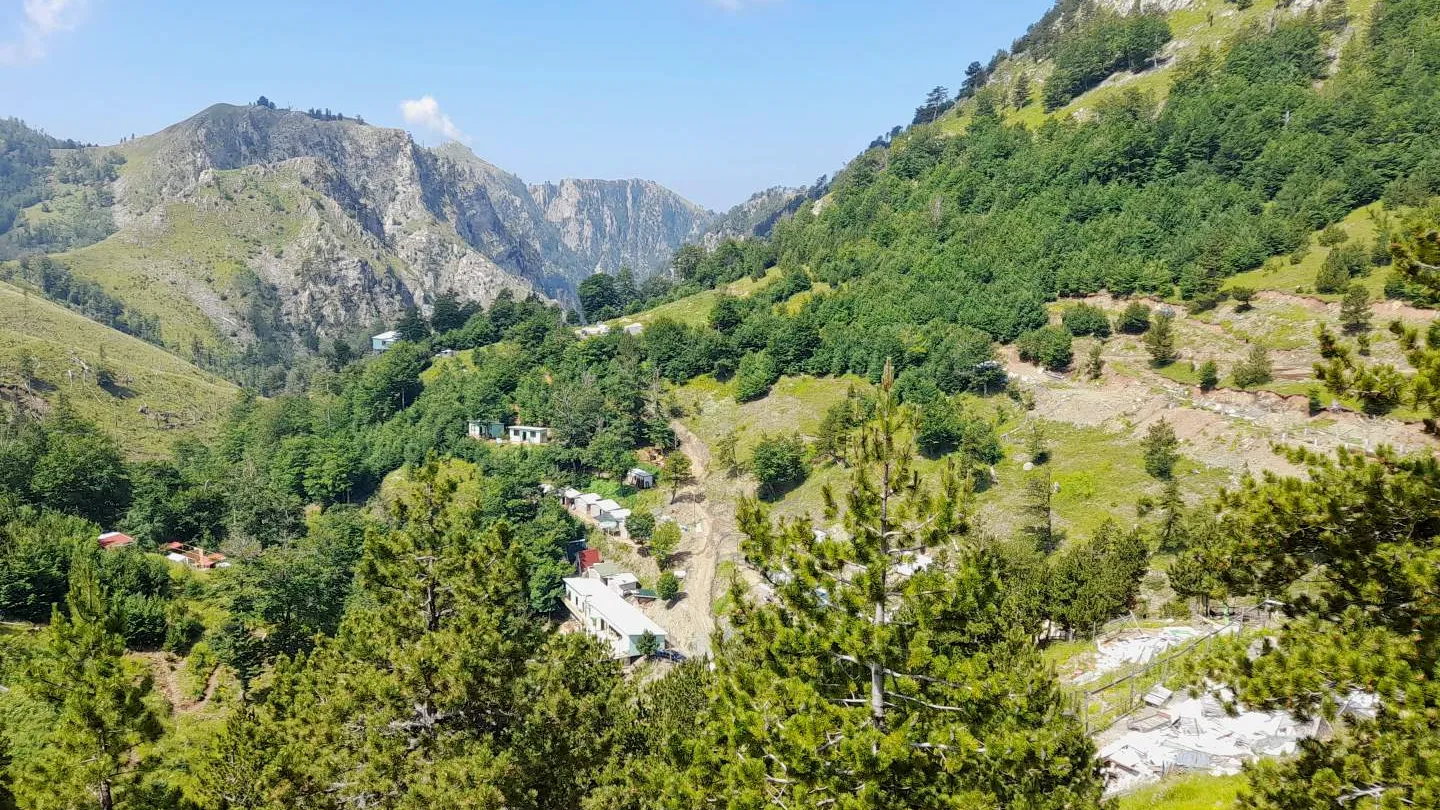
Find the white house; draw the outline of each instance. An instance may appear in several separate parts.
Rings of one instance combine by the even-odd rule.
[[[593,337],[608,335],[610,331],[608,324],[601,323],[593,325],[582,327],[576,330],[576,334],[582,339]]]
[[[648,633],[657,639],[659,649],[666,649],[666,631],[598,579],[584,578],[566,578],[564,582],[566,607],[584,627],[587,632],[608,645],[616,658],[633,658],[641,654],[637,646],[641,638]]]
[[[372,336],[372,351],[379,353],[385,351],[401,338],[398,331],[391,330]]]
[[[638,323],[633,323],[623,326],[622,331],[627,335],[638,337],[643,334],[644,326]]]
[[[507,428],[508,442],[518,444],[543,445],[548,443],[550,436],[550,428],[518,425],[514,425]]]

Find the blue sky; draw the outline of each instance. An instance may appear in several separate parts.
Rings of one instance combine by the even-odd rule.
[[[802,184],[842,166],[880,132],[907,120],[927,89],[937,83],[955,88],[970,60],[985,61],[1040,16],[1053,0],[888,0],[469,0],[280,2],[273,0],[0,0],[0,115],[14,115],[57,136],[104,143],[161,129],[218,101],[246,103],[262,93],[283,105],[329,107],[386,126],[405,126],[428,144],[443,141],[446,128],[483,157],[531,182],[566,177],[642,177],[655,180],[708,207],[723,209],[768,186]],[[408,123],[401,103],[432,99],[412,106]]]

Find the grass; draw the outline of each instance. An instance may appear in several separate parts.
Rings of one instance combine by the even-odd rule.
[[[778,268],[772,268],[765,276],[758,280],[746,277],[714,290],[706,290],[656,307],[636,315],[617,318],[607,322],[614,329],[628,323],[648,324],[661,319],[668,319],[692,326],[698,326],[706,324],[715,302],[723,295],[738,297],[747,297],[780,276]]]
[[[1332,302],[1341,300],[1342,294],[1316,294],[1314,287],[1317,274],[1331,249],[1318,245],[1319,231],[1309,237],[1309,251],[1299,263],[1291,263],[1289,257],[1276,257],[1262,267],[1231,277],[1222,288],[1247,287],[1257,290],[1271,290],[1294,294],[1301,294]],[[1355,210],[1337,225],[1351,238],[1368,247],[1375,238],[1378,229],[1376,224],[1382,208],[1379,202]],[[1382,299],[1385,279],[1389,271],[1384,268],[1376,268],[1366,276],[1357,279],[1375,299]]]
[[[1084,427],[1055,422],[1042,422],[1052,456],[1044,466],[1060,489],[1051,499],[1057,527],[1064,529],[1071,539],[1090,536],[1105,520],[1116,520],[1124,527],[1137,523],[1135,504],[1140,495],[1158,496],[1162,485],[1146,473],[1139,439],[1100,428]],[[1025,498],[1024,443],[1029,428],[1021,428],[1005,439],[1006,458],[995,467],[1000,483],[979,494],[980,514],[988,528],[1003,535],[1017,529]],[[1189,495],[1214,493],[1230,478],[1224,470],[1202,466],[1186,458],[1176,468],[1200,472],[1181,477],[1182,491]]]
[[[1118,810],[1226,810],[1235,806],[1236,800],[1245,780],[1244,775],[1216,776],[1205,774],[1194,774],[1166,780],[1158,784],[1144,787],[1120,797],[1118,801]]]
[[[1120,71],[1098,87],[1086,92],[1052,113],[1046,113],[1040,101],[1043,83],[1052,68],[1049,62],[1036,64],[1026,54],[1006,61],[1011,73],[1026,72],[1034,85],[1031,102],[1021,108],[1007,107],[1003,114],[1007,123],[1036,128],[1052,117],[1064,118],[1085,113],[1127,92],[1135,91],[1152,96],[1158,102],[1163,102],[1170,91],[1175,65],[1205,49],[1219,50],[1226,41],[1247,27],[1268,19],[1277,6],[1276,0],[1260,0],[1247,9],[1240,10],[1226,0],[1200,0],[1167,15],[1174,37],[1168,51],[1175,58],[1158,68],[1136,74]],[[973,104],[963,104],[937,121],[935,127],[943,134],[952,135],[964,133],[973,119]],[[1349,0],[1348,5],[1355,25],[1363,25],[1376,0]]]
[[[184,438],[212,440],[239,391],[235,386],[157,347],[107,327],[9,284],[0,283],[0,374],[7,396],[26,398],[18,371],[21,356],[27,353],[35,360],[34,398],[29,406],[42,408],[64,397],[77,412],[97,423],[120,442],[125,453],[134,459],[168,456],[175,441]],[[119,384],[108,391],[82,372],[78,359],[94,369],[102,363],[114,372]],[[172,414],[168,428],[155,416],[161,412]]]

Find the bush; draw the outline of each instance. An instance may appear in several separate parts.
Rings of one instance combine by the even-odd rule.
[[[656,588],[656,593],[659,598],[668,601],[674,600],[680,594],[680,581],[677,575],[672,571],[666,571],[660,575],[657,581]]]
[[[1238,387],[1247,388],[1268,383],[1273,379],[1273,371],[1266,348],[1258,344],[1252,347],[1246,359],[1236,366],[1232,373],[1233,380]]]
[[[768,353],[762,351],[748,354],[742,358],[736,376],[736,399],[740,402],[751,401],[767,395],[771,386],[779,379],[778,367]]]
[[[1023,334],[1015,343],[1022,360],[1035,363],[1053,371],[1059,371],[1068,367],[1073,359],[1073,337],[1066,329],[1046,326]]]
[[[1087,336],[1108,337],[1111,333],[1111,326],[1109,320],[1104,311],[1097,307],[1082,303],[1065,309],[1062,316],[1063,326],[1074,336]]]
[[[807,474],[804,445],[798,437],[792,436],[787,437],[763,435],[753,451],[749,470],[759,481],[763,496],[772,497],[788,488],[803,482]]]
[[[1135,300],[1127,306],[1119,318],[1116,325],[1118,331],[1128,334],[1142,334],[1150,329],[1150,308],[1143,303]]]

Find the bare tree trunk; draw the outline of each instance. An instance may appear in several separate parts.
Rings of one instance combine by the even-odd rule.
[[[100,810],[113,810],[114,804],[110,781],[104,778],[100,783],[98,788]]]

